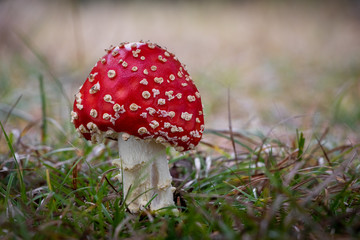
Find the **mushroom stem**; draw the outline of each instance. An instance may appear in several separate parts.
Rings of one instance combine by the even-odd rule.
[[[122,133],[120,133],[118,139],[118,143],[120,159],[113,161],[113,164],[120,168],[120,174],[116,176],[123,184],[123,196],[126,197],[126,203],[131,212],[137,212],[151,201],[150,206],[151,211],[174,205],[173,196],[173,191],[174,189],[171,185],[172,178],[169,171],[168,162],[166,156],[166,148],[161,144],[156,143],[152,140],[146,140],[136,139],[132,136],[131,136],[125,140],[122,137]],[[157,196],[152,200],[151,200],[156,194]]]

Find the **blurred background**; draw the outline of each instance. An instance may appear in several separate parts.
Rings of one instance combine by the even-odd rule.
[[[105,54],[104,49],[124,41],[150,40],[168,48],[186,65],[201,94],[205,108],[207,129],[229,129],[229,107],[233,130],[270,132],[279,136],[300,129],[311,134],[329,127],[333,135],[340,138],[358,139],[360,125],[360,1],[76,1],[2,0],[0,4],[0,121],[6,121],[6,127],[21,130],[33,123],[33,131],[39,130],[42,112],[39,79],[43,78],[45,91],[47,114],[52,121],[51,131],[73,131],[70,121],[69,113],[75,94],[97,60]],[[35,134],[32,140],[39,141],[40,137]]]

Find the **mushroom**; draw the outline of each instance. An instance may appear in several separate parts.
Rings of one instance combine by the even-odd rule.
[[[140,41],[132,43],[124,43],[106,49],[106,54],[97,62],[79,91],[75,96],[75,100],[71,118],[78,132],[86,139],[96,143],[100,142],[105,138],[117,140],[120,158],[112,162],[120,169],[120,174],[116,176],[123,183],[123,193],[126,198],[126,203],[131,212],[137,212],[150,203],[150,210],[155,210],[174,205],[173,196],[174,187],[170,184],[172,180],[169,170],[166,152],[166,147],[170,146],[181,152],[193,149],[200,141],[204,128],[204,118],[201,97],[195,85],[184,66],[175,56],[164,48],[152,43]]]

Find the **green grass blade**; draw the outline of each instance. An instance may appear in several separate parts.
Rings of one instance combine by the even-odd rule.
[[[24,182],[23,177],[23,173],[17,159],[14,149],[8,136],[0,120],[0,125],[11,153],[14,159],[15,164],[17,169],[18,176],[20,184],[20,189],[21,197],[24,202],[26,202],[26,191]]]
[[[44,144],[45,145],[47,141],[47,121],[46,104],[46,97],[44,88],[43,77],[41,74],[39,77],[40,94],[41,98],[42,112],[42,123],[41,127],[42,131],[42,144]]]
[[[80,157],[71,168],[66,175],[60,186],[59,192],[60,191],[61,191],[62,188],[67,180],[69,176],[72,172],[73,170],[77,165],[83,158],[84,157]]]
[[[299,151],[298,152],[298,159],[301,160],[301,157],[304,151],[305,141],[305,139],[302,132],[299,133],[298,129],[296,130],[297,142],[297,146]]]
[[[10,194],[13,181],[15,177],[15,173],[12,173],[9,178],[9,179],[6,191],[5,199],[5,203],[8,207],[8,202],[10,198]]]

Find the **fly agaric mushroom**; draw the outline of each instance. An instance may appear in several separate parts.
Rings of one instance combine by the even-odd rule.
[[[118,141],[120,159],[112,162],[120,169],[120,173],[117,177],[123,184],[123,195],[127,196],[126,201],[131,212],[136,212],[149,203],[151,211],[174,205],[173,196],[174,189],[171,185],[172,180],[169,170],[166,152],[166,146],[171,146],[180,152],[192,149],[200,142],[204,128],[204,118],[200,94],[185,68],[174,55],[165,49],[153,43],[140,41],[133,43],[122,43],[115,47],[113,46],[106,50],[107,54],[98,61],[76,95],[73,110],[70,115],[77,131],[85,138],[95,143],[100,142],[105,138],[110,138]]]

